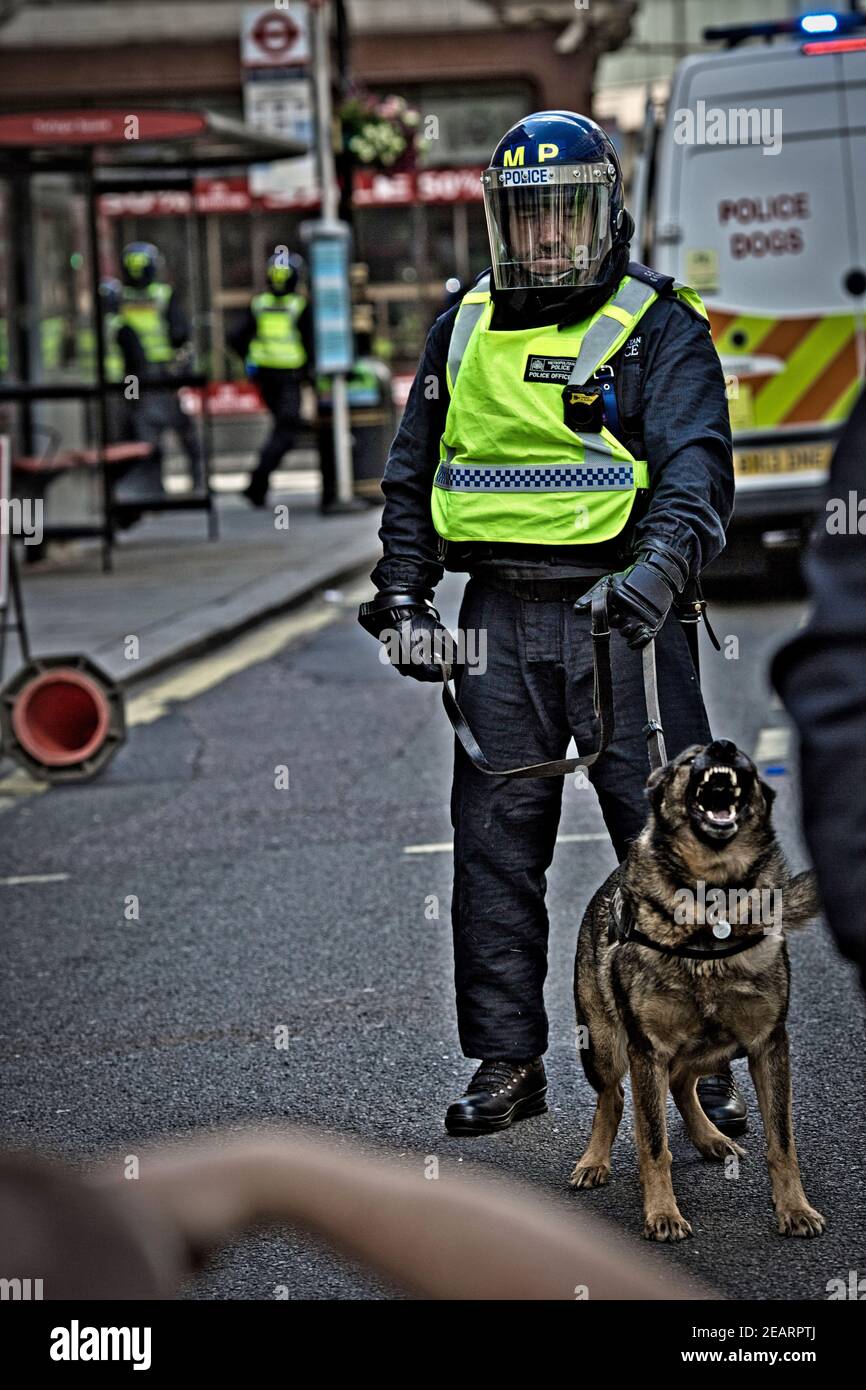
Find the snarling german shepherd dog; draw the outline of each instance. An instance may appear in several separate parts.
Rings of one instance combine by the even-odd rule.
[[[609,1180],[611,1149],[623,1111],[622,1077],[630,1071],[644,1205],[644,1238],[677,1242],[692,1233],[674,1196],[666,1128],[666,1100],[669,1087],[691,1140],[705,1159],[722,1160],[745,1152],[710,1122],[697,1101],[696,1082],[702,1076],[716,1073],[740,1047],[746,1051],[765,1129],[768,1167],[779,1233],[810,1237],[822,1233],[825,1218],[808,1203],[801,1182],[792,1128],[789,1054],[786,1027],[790,973],[784,931],[804,924],[821,910],[812,873],[791,876],[771,825],[772,788],[761,780],[751,760],[726,739],[691,747],[648,778],[650,817],[625,859],[590,901],[579,934],[575,973],[578,1042],[585,1074],[598,1096],[590,1141],[569,1179],[576,1188],[600,1186]]]

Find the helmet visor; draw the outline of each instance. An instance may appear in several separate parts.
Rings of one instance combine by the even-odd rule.
[[[497,289],[592,286],[601,282],[601,266],[612,245],[610,225],[610,196],[616,169],[609,163],[486,169],[482,178],[495,285]]]

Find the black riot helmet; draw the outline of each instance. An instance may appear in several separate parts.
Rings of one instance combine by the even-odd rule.
[[[492,264],[492,294],[514,309],[569,310],[569,317],[591,312],[608,298],[624,273],[634,224],[624,205],[622,173],[615,147],[606,133],[591,119],[570,111],[545,111],[528,116],[509,130],[498,145],[482,178]]]
[[[157,247],[148,242],[132,242],[123,247],[121,261],[124,284],[139,288],[149,286],[156,278],[159,262],[159,253]]]

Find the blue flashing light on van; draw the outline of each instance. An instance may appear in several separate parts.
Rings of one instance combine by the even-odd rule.
[[[803,16],[799,22],[801,29],[806,33],[813,35],[824,33],[834,33],[839,29],[838,16],[831,13],[823,13],[819,14],[811,14]]]
[[[703,32],[705,41],[723,41],[730,49],[750,39],[759,38],[769,42],[775,37],[788,36],[807,36],[817,40],[843,34],[866,27],[866,12],[853,11],[845,13],[825,12],[811,12],[796,18],[707,27]]]

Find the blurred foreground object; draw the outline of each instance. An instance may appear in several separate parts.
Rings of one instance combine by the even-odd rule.
[[[289,1223],[317,1235],[344,1254],[424,1299],[705,1299],[717,1296],[675,1273],[664,1279],[655,1265],[624,1245],[618,1250],[615,1234],[507,1181],[446,1172],[437,1181],[427,1181],[422,1155],[401,1164],[348,1143],[317,1139],[301,1131],[275,1130],[202,1137],[141,1152],[138,1180],[128,1180],[122,1156],[105,1162],[86,1180],[65,1167],[23,1153],[0,1156],[0,1229],[3,1233],[3,1278],[41,1279],[44,1299],[121,1298],[169,1298],[210,1253],[255,1225]]]
[[[826,509],[814,533],[805,566],[814,607],[808,624],[774,656],[771,679],[798,728],[801,744],[802,813],[805,836],[816,868],[829,925],[843,954],[857,964],[866,990],[866,922],[863,905],[866,898],[866,782],[863,775],[863,751],[866,746],[866,507],[861,513],[857,489],[862,486],[866,431],[866,395],[863,391],[846,427],[832,461]]]

